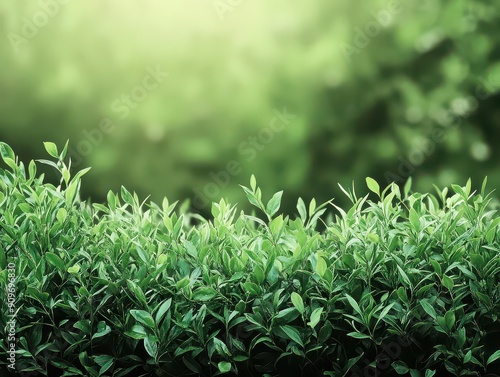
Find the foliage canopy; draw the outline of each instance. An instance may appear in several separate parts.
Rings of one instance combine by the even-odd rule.
[[[394,184],[382,189],[374,179],[366,179],[371,194],[359,197],[353,189],[343,189],[353,206],[346,211],[331,202],[320,205],[298,199],[296,219],[279,215],[282,191],[265,201],[254,177],[244,191],[257,213],[243,213],[223,200],[212,205],[213,221],[185,212],[166,199],[160,204],[141,202],[137,195],[122,187],[120,193],[109,192],[106,204],[83,202],[78,197],[84,170],[72,176],[65,160],[67,146],[60,152],[54,143],[44,144],[53,160],[38,160],[60,172],[60,185],[45,183],[34,161],[25,167],[7,144],[0,143],[0,152],[6,167],[0,171],[0,261],[1,303],[0,324],[2,341],[9,336],[12,306],[15,310],[15,366],[18,372],[71,376],[103,376],[260,375],[347,376],[378,372],[388,376],[492,375],[500,372],[499,326],[500,306],[500,239],[498,233],[500,221],[483,184],[480,193],[472,192],[470,180],[465,186],[454,185],[434,194],[411,193],[411,181],[402,191]],[[0,342],[2,376],[8,368],[9,343]],[[8,292],[15,295],[15,305],[9,306]],[[329,203],[336,214],[327,214]]]

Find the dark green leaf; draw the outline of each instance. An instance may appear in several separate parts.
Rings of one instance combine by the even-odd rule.
[[[51,252],[47,252],[45,255],[46,260],[51,264],[61,271],[65,271],[66,269],[65,265],[61,258],[57,255],[56,254]]]
[[[280,327],[285,333],[289,338],[298,344],[303,347],[304,345],[301,338],[299,331],[295,328],[291,326],[287,325],[283,325],[285,326],[280,326]]]
[[[227,373],[231,371],[231,363],[227,362],[219,362],[218,364],[218,368],[219,370],[222,374]]]
[[[143,310],[131,310],[130,313],[136,320],[151,329],[155,328],[155,323],[153,317],[147,312]]]

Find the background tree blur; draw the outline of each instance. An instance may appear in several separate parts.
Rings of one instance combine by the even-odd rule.
[[[268,194],[284,188],[286,210],[292,213],[297,196],[322,201],[335,197],[340,204],[345,203],[337,184],[361,186],[368,175],[383,183],[391,181],[402,183],[411,175],[418,190],[432,190],[432,184],[442,186],[472,178],[477,186],[487,174],[492,188],[499,187],[500,93],[500,3],[496,1],[459,0],[334,2],[325,0],[310,2],[227,0],[200,2],[195,0],[126,2],[115,0],[89,2],[43,0],[32,2],[0,2],[0,140],[8,142],[25,161],[44,155],[42,141],[54,141],[60,146],[70,139],[73,158],[80,168],[92,165],[84,191],[95,200],[104,200],[108,189],[118,190],[121,184],[159,202],[164,195],[173,200],[204,198],[210,201],[225,197],[235,204],[244,196],[238,185],[247,183],[252,172]],[[279,110],[294,115],[280,132],[269,128]],[[156,82],[149,76],[156,71],[166,75]],[[198,204],[197,210],[205,213],[210,209]]]

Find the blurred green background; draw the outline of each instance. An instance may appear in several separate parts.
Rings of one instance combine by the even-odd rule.
[[[500,1],[461,0],[391,1],[367,0],[362,2],[318,0],[311,2],[229,0],[201,1],[191,0],[126,2],[115,0],[81,2],[65,0],[44,0],[29,2],[0,2],[0,139],[10,144],[24,161],[45,156],[42,141],[53,141],[62,146],[69,138],[76,167],[93,166],[82,187],[86,196],[101,202],[109,189],[117,191],[122,184],[144,198],[149,195],[157,202],[165,195],[171,200],[191,199],[195,210],[207,213],[206,203],[224,197],[247,209],[239,184],[247,184],[253,172],[266,195],[285,188],[285,211],[292,212],[298,196],[325,201],[335,196],[340,204],[346,203],[336,183],[348,186],[354,181],[360,192],[365,192],[364,178],[371,175],[383,184],[392,180],[402,184],[412,174],[416,190],[432,190],[432,184],[464,183],[471,176],[477,185],[488,175],[491,189],[499,186],[500,96]]]

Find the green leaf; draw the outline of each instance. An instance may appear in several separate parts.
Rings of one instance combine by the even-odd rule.
[[[150,356],[154,358],[156,358],[156,356],[158,348],[158,340],[155,336],[149,335],[144,340],[144,347],[149,355]]]
[[[463,327],[458,330],[458,346],[462,349],[465,344],[467,338],[466,337],[466,331],[464,327]]]
[[[432,317],[434,319],[436,319],[437,315],[437,314],[433,306],[425,299],[424,299],[420,301],[420,304],[426,313]]]
[[[88,173],[91,169],[91,167],[90,167],[83,169],[77,172],[73,178],[72,182],[79,182],[84,175]]]
[[[221,340],[216,337],[215,336],[212,340],[217,354],[227,356],[231,356],[231,353],[228,348],[226,344]]]
[[[266,208],[266,212],[270,217],[274,216],[279,209],[280,208],[281,200],[284,191],[280,191],[275,194],[274,195],[268,203]]]
[[[231,371],[231,363],[227,362],[219,362],[218,365],[219,372],[223,374]]]
[[[42,164],[50,166],[57,170],[59,170],[59,169],[58,165],[54,162],[49,160],[41,159],[39,159],[35,161],[42,163]]]
[[[256,265],[254,268],[254,274],[255,280],[258,284],[262,284],[264,282],[265,278],[264,272],[262,268],[260,266]]]
[[[431,283],[424,286],[423,286],[419,289],[418,290],[416,294],[416,297],[421,297],[428,291],[433,287],[436,285],[433,283]]]
[[[89,334],[91,333],[90,320],[80,320],[73,325],[73,327],[78,329],[82,331],[85,334]]]
[[[5,252],[2,246],[0,246],[0,269],[5,269],[7,265],[7,260]]]
[[[60,208],[57,213],[56,217],[57,217],[58,222],[62,224],[66,220],[67,216],[67,210],[64,208]]]
[[[111,360],[113,360],[113,356],[109,355],[99,355],[101,356],[96,356],[95,355],[94,360],[99,366],[103,366],[104,365]]]
[[[130,314],[139,322],[151,329],[155,329],[155,322],[152,316],[147,312],[143,310],[138,310],[132,309],[134,310],[130,310]]]
[[[47,252],[45,255],[46,260],[51,264],[61,271],[66,271],[65,264],[59,256],[54,253],[50,252]]]
[[[437,275],[440,277],[442,276],[442,272],[441,265],[436,260],[432,259],[429,260],[431,261],[429,261]]]
[[[30,179],[35,179],[37,170],[37,167],[35,161],[31,160],[29,164],[29,175]]]
[[[140,287],[141,286],[137,285],[134,281],[128,280],[127,281],[127,285],[134,295],[134,297],[138,299],[139,301],[145,305],[147,305],[147,300],[145,295],[143,291]]]
[[[399,287],[396,292],[397,292],[398,297],[405,303],[409,303],[409,301],[406,290],[404,287]]]
[[[51,142],[43,142],[44,146],[49,155],[55,158],[58,158],[59,156],[57,145]]]
[[[404,191],[404,197],[407,198],[408,198],[409,194],[411,190],[412,184],[412,177],[409,177],[406,182],[404,186],[403,193]]]
[[[450,331],[452,330],[455,323],[456,318],[454,312],[450,310],[451,311],[446,312],[445,317],[445,322],[447,327]]]
[[[378,318],[378,320],[377,322],[381,320],[386,316],[395,304],[394,302],[392,303],[383,309]]]
[[[302,198],[299,197],[297,204],[297,209],[299,213],[301,220],[305,223],[307,219],[307,211],[306,206]]]
[[[287,325],[282,325],[284,326],[279,326],[288,337],[302,347],[304,347],[299,331],[295,328],[291,326]]]
[[[406,363],[405,363],[401,361],[395,361],[391,364],[393,368],[399,375],[403,375],[408,373],[410,369],[409,368]]]
[[[481,271],[484,265],[484,258],[479,254],[477,254],[471,253],[469,257],[472,265],[479,271]]]
[[[255,192],[256,188],[257,188],[257,184],[255,176],[252,174],[250,178],[250,185],[251,189]]]
[[[15,161],[15,154],[11,147],[7,144],[3,142],[0,142],[0,153],[2,157],[3,160],[8,159]]]
[[[65,197],[68,204],[73,204],[76,197],[77,192],[79,187],[79,182],[73,180],[70,184],[65,191]]]
[[[157,259],[157,264],[158,266],[162,266],[167,262],[168,258],[169,257],[165,254],[160,254]]]
[[[256,196],[252,191],[247,188],[243,186],[241,186],[243,189],[246,195],[249,202],[253,205],[259,208],[261,208],[261,206],[260,202]]]
[[[111,333],[111,328],[103,321],[102,321],[98,323],[97,331],[92,337],[92,339],[95,339],[100,338],[110,333]]]
[[[314,198],[310,201],[309,208],[309,217],[312,217],[316,210],[316,201]]]
[[[78,274],[80,270],[80,266],[77,264],[74,265],[68,268],[68,273],[73,274]]]
[[[12,171],[16,172],[18,171],[18,167],[15,161],[12,159],[4,157],[3,159],[6,164],[12,169]]]
[[[156,323],[159,324],[168,310],[170,309],[172,303],[172,299],[171,298],[167,300],[159,307],[159,308],[156,314],[155,319]]]
[[[370,336],[359,332],[351,332],[347,334],[347,335],[357,339],[371,339]]]
[[[214,288],[210,287],[201,287],[196,290],[193,294],[192,299],[198,301],[209,301],[213,299],[218,293]]]
[[[284,309],[282,310],[274,317],[275,321],[285,324],[291,323],[294,320],[300,315],[295,307],[291,307],[291,308]]]
[[[466,197],[467,195],[468,197],[471,191],[471,187],[472,183],[470,178],[469,178],[466,183],[465,190]]]
[[[366,183],[370,191],[374,192],[376,194],[380,197],[380,188],[379,184],[372,178],[368,177],[366,179]]]
[[[321,318],[321,315],[323,311],[323,308],[317,308],[311,313],[310,320],[308,324],[310,327],[314,329],[318,324]]]
[[[320,256],[317,259],[316,270],[317,274],[322,277],[325,275],[327,269],[327,265],[325,260]]]
[[[121,196],[124,202],[132,206],[134,205],[134,200],[132,194],[123,186],[121,186]]]
[[[64,182],[66,182],[66,184],[68,184],[71,177],[71,174],[68,169],[64,166],[63,167],[61,171],[61,174],[63,178]]]
[[[303,300],[301,296],[295,292],[294,291],[291,295],[291,299],[292,303],[299,313],[302,314],[304,313],[304,305]]]
[[[416,210],[413,208],[411,208],[409,212],[409,218],[410,222],[413,227],[414,230],[419,230],[420,228],[420,217]]]
[[[346,294],[346,297],[349,303],[360,316],[363,316],[363,314],[358,304],[350,295]]]
[[[70,140],[68,139],[63,148],[62,152],[60,153],[60,157],[63,161],[64,160],[67,154],[68,149]]]
[[[319,343],[323,343],[330,339],[331,335],[333,331],[333,327],[329,321],[327,320],[323,326],[321,328],[318,334],[318,341]]]
[[[101,376],[111,368],[114,362],[114,359],[113,359],[111,360],[110,360],[100,368],[99,372],[99,376]]]
[[[260,288],[257,284],[249,282],[247,282],[243,284],[243,288],[248,292],[256,296],[257,296],[261,293],[261,289]]]
[[[107,200],[109,208],[113,211],[115,211],[117,206],[116,201],[116,197],[114,193],[110,190],[107,195]]]
[[[500,359],[500,350],[498,350],[492,354],[488,359],[486,363],[488,365],[494,362],[499,359]]]
[[[110,369],[114,362],[114,357],[110,355],[103,355],[99,356],[95,356],[94,361],[101,367],[99,371],[99,376],[101,376],[107,371]]]
[[[125,333],[125,335],[137,340],[141,340],[146,338],[147,334],[146,330],[142,326],[138,325],[134,325],[131,330]]]
[[[64,166],[63,166],[61,170],[61,174],[63,178],[64,182],[66,182],[66,184],[68,184],[71,177],[71,174],[68,169]]]
[[[472,358],[472,351],[470,350],[464,355],[463,359],[463,363],[468,363]]]
[[[398,265],[397,264],[397,268],[401,276],[403,281],[409,286],[411,287],[412,285],[410,280],[408,276],[404,270]]]
[[[442,278],[442,282],[443,286],[445,286],[450,292],[453,289],[454,285],[454,284],[453,280],[449,277],[445,275]]]
[[[272,234],[275,235],[279,234],[282,229],[284,223],[283,216],[284,215],[279,215],[279,216],[272,220],[270,224],[269,223],[269,228]]]
[[[373,233],[369,233],[367,236],[368,239],[372,242],[378,244],[380,242],[380,238],[377,234]]]

